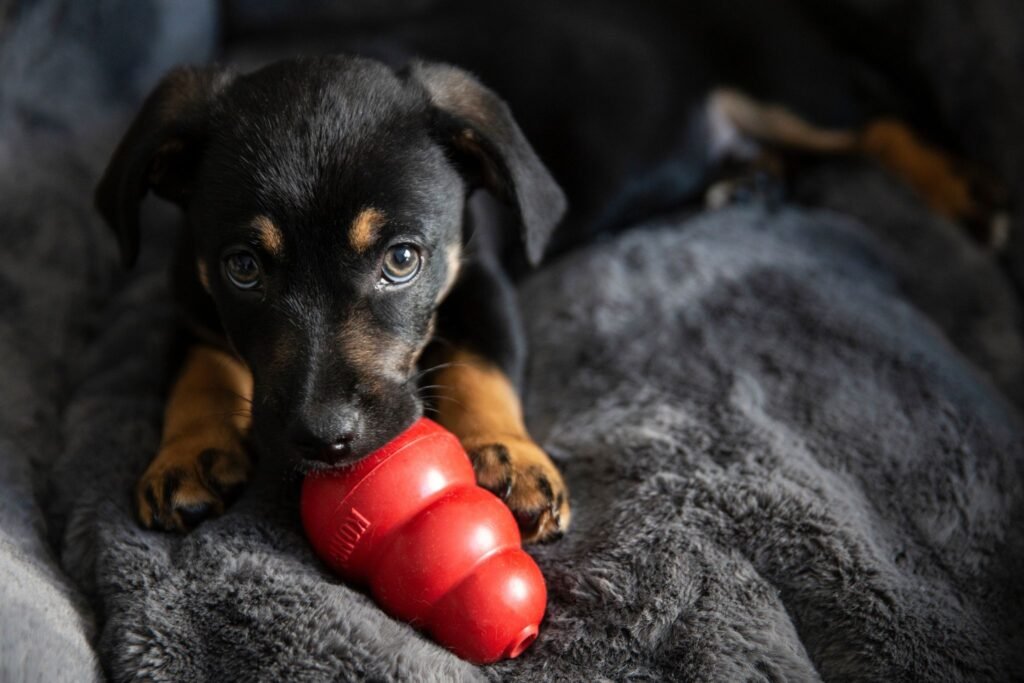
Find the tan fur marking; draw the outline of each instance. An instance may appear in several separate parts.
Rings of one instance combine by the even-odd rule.
[[[449,360],[450,364],[437,372],[431,380],[441,398],[437,403],[437,421],[457,436],[473,461],[478,482],[503,496],[512,512],[535,521],[522,530],[526,542],[555,538],[568,527],[571,515],[568,491],[561,474],[544,451],[533,442],[526,429],[517,392],[503,372],[479,356],[464,350],[455,350]],[[503,451],[505,460],[498,456]]]
[[[361,211],[353,221],[349,230],[349,241],[353,248],[360,253],[366,251],[376,239],[379,230],[385,220],[385,215],[380,210],[370,207]]]
[[[197,269],[198,278],[204,290],[210,293],[211,291],[211,287],[206,263],[202,259],[197,259],[196,265]]]
[[[432,382],[442,387],[439,391],[450,400],[441,400],[438,405],[438,421],[460,438],[479,435],[524,437],[526,433],[519,397],[508,378],[497,368],[475,354],[462,350],[456,350],[450,358],[450,366],[440,370]]]
[[[969,216],[975,208],[968,182],[957,173],[950,158],[940,151],[929,146],[919,138],[906,125],[892,119],[879,119],[864,129],[860,142],[862,153],[875,159],[892,173],[901,178],[923,198],[931,209],[944,216],[955,219]]]
[[[253,387],[252,374],[239,360],[225,351],[202,345],[190,349],[181,374],[174,385],[165,408],[163,435],[159,452],[137,485],[136,496],[140,519],[147,527],[157,524],[164,528],[185,529],[186,525],[178,514],[177,507],[208,503],[216,515],[224,510],[218,491],[245,481],[251,465],[242,442],[250,425],[250,403]],[[170,481],[176,486],[168,502],[164,491]],[[211,453],[208,463],[203,463],[203,453]]]
[[[446,272],[445,281],[437,296],[436,300],[437,304],[444,300],[454,285],[458,277],[461,267],[462,248],[461,242],[457,242],[448,247],[445,254],[446,260]]]
[[[252,222],[253,228],[257,231],[261,245],[270,253],[278,256],[283,253],[283,236],[280,230],[269,217],[263,216],[258,216]]]
[[[405,380],[415,360],[414,355],[416,348],[383,333],[373,324],[371,316],[363,312],[356,312],[345,322],[337,336],[340,354],[350,365],[358,370],[360,377],[375,390],[383,387],[374,387],[387,378],[400,382]]]
[[[284,333],[275,341],[272,349],[269,367],[279,372],[287,368],[290,363],[297,357],[298,341],[288,333]]]
[[[252,374],[242,363],[225,351],[205,346],[196,346],[190,350],[182,372],[172,390],[166,406],[163,433],[162,448],[185,442],[201,443],[204,448],[217,447],[232,447],[249,428],[249,400],[252,395]]]

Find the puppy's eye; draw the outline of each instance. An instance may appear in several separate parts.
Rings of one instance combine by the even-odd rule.
[[[419,249],[413,244],[398,244],[389,248],[385,255],[382,267],[382,276],[384,281],[391,284],[402,284],[411,281],[419,272],[422,260]]]
[[[224,272],[231,283],[240,289],[247,290],[255,288],[260,282],[260,268],[257,259],[251,252],[239,250],[231,252],[224,257]]]

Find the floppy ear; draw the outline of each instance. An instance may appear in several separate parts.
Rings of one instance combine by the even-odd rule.
[[[158,195],[181,205],[186,200],[207,132],[209,105],[234,75],[220,67],[179,67],[165,76],[144,102],[140,111],[116,149],[95,191],[95,206],[117,235],[123,262],[127,268],[134,264],[139,250],[139,209],[146,192],[151,189]]]
[[[505,102],[463,70],[449,65],[414,62],[409,68],[412,78],[422,84],[439,116],[439,126],[447,144],[466,161],[469,169],[488,188],[511,205],[518,213],[526,255],[532,265],[539,263],[553,231],[566,211],[566,200],[562,191],[534,151],[518,126]]]

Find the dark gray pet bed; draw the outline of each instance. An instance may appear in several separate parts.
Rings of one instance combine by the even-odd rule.
[[[129,490],[158,443],[164,365],[171,319],[161,248],[172,240],[168,213],[154,206],[143,264],[129,275],[117,273],[111,237],[90,210],[91,187],[138,95],[172,62],[202,59],[214,45],[212,7],[197,0],[187,13],[173,3],[29,3],[2,27],[0,46],[0,311],[0,679],[7,680],[450,680],[1010,680],[1023,671],[1024,431],[1019,412],[1024,361],[1019,301],[994,261],[877,170],[853,167],[823,168],[802,187],[823,209],[736,207],[687,218],[666,217],[550,264],[527,281],[521,292],[532,347],[525,402],[532,431],[563,465],[575,502],[574,527],[561,542],[532,549],[549,582],[550,602],[541,637],[522,658],[487,668],[469,666],[380,612],[366,596],[339,583],[313,558],[298,528],[295,478],[266,466],[230,513],[182,537],[142,531],[132,519]],[[133,44],[127,21],[150,25],[150,39]],[[115,54],[99,48],[118,39],[131,43]]]

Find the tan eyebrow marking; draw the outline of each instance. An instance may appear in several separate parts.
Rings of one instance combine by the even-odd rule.
[[[261,244],[269,253],[279,256],[283,251],[283,236],[280,230],[269,217],[261,215],[252,220],[252,225],[256,230]]]
[[[461,240],[449,246],[446,252],[446,261],[447,269],[445,282],[438,294],[436,301],[439,304],[449,293],[457,280],[461,267],[462,247]]]
[[[202,286],[207,292],[211,292],[211,288],[208,274],[208,270],[206,262],[200,259],[197,259],[196,265],[199,280]]]
[[[358,252],[364,252],[372,245],[377,236],[378,231],[385,221],[385,214],[374,207],[368,207],[360,212],[353,221],[349,230],[349,240],[353,248]]]

